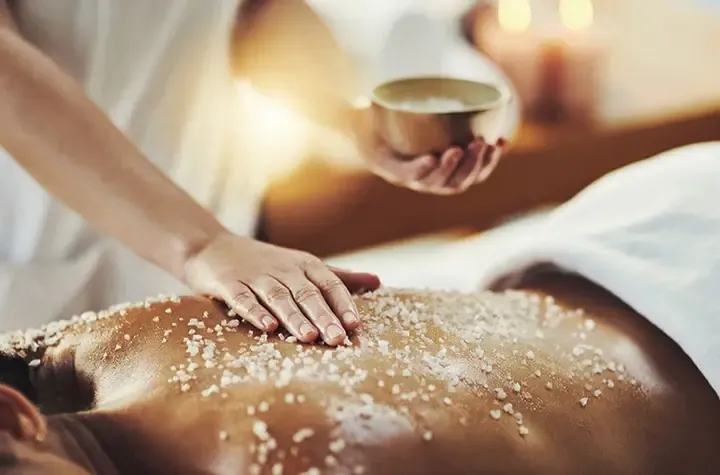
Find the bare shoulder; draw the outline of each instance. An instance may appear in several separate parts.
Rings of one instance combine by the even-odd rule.
[[[572,357],[556,349],[555,358],[574,360],[570,385],[582,393],[581,404],[587,409],[575,420],[572,411],[558,411],[556,420],[547,420],[546,426],[576,447],[579,453],[586,452],[585,459],[614,470],[595,468],[600,473],[712,473],[717,464],[712,433],[720,421],[720,399],[690,359],[675,343],[643,317],[607,291],[575,275],[540,274],[524,284],[524,292],[541,296],[555,307],[563,309],[581,309],[573,318],[555,319],[554,310],[546,313],[547,324],[554,328],[553,336],[556,340],[572,342]]]

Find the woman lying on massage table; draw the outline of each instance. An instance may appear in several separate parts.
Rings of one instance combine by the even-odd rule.
[[[266,336],[229,317],[209,300],[198,298],[166,299],[50,325],[47,329],[4,336],[3,379],[25,393],[24,397],[7,386],[0,386],[0,472],[16,474],[261,474],[335,473],[356,474],[717,474],[717,429],[720,425],[720,407],[716,394],[686,355],[670,339],[607,292],[576,276],[546,273],[527,279],[518,290],[500,293],[459,294],[424,291],[383,291],[357,298],[364,324],[342,348],[299,344],[283,336]]]

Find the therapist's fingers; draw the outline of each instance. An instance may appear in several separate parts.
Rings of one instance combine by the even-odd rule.
[[[437,158],[431,155],[420,156],[412,159],[408,159],[397,157],[390,150],[384,149],[380,152],[382,157],[380,164],[374,171],[391,183],[401,184],[413,188],[413,184],[418,184],[430,174],[437,169],[439,162]]]
[[[381,285],[381,282],[378,276],[370,273],[358,272],[331,266],[327,268],[340,278],[347,288],[352,294],[360,294],[378,289]]]
[[[483,155],[483,164],[481,172],[477,175],[476,183],[482,182],[490,176],[497,166],[503,154],[508,143],[506,139],[500,138],[494,146],[489,146]]]
[[[323,263],[319,262],[306,266],[306,275],[311,282],[319,289],[335,316],[339,317],[346,330],[352,330],[358,327],[360,323],[359,313],[350,293],[348,289],[341,279],[327,268]]]
[[[433,191],[441,190],[447,186],[448,182],[453,175],[461,161],[464,157],[464,153],[462,149],[458,147],[451,147],[443,153],[440,159],[439,164],[436,169],[420,180],[421,184],[428,188],[428,190]]]
[[[501,152],[497,146],[488,146],[483,155],[482,162],[482,168],[476,179],[476,183],[484,182],[493,172],[497,166],[499,162],[501,156]]]
[[[281,276],[275,276],[282,280],[282,284],[286,287],[297,306],[319,332],[325,342],[329,345],[338,345],[343,342],[346,336],[346,332],[343,325],[328,304],[322,291],[304,274],[300,272],[289,272]],[[336,277],[334,281],[322,281],[321,285],[333,287],[332,289],[326,289],[327,293],[333,292],[337,293],[337,284],[344,286]],[[351,299],[347,293],[346,300]]]
[[[286,285],[288,274],[277,276],[264,275],[250,282],[249,286],[258,299],[290,333],[301,341],[307,343],[315,341],[319,334],[318,329],[308,319],[298,306],[294,295]]]
[[[260,330],[268,332],[275,331],[279,326],[278,322],[266,308],[258,301],[256,296],[249,287],[242,283],[237,281],[232,281],[226,284],[221,285],[216,297],[222,299],[238,316],[247,321]]]
[[[471,185],[475,184],[478,175],[482,169],[482,156],[486,147],[487,147],[482,139],[477,139],[466,148],[465,153],[465,157],[451,178],[448,182],[448,186],[459,193],[467,190]]]

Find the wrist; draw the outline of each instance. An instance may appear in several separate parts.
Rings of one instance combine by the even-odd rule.
[[[178,279],[187,283],[187,265],[206,249],[223,236],[232,234],[213,217],[212,221],[201,227],[194,227],[186,232],[175,236],[171,239],[172,245],[170,246],[172,250],[171,267],[170,272]]]

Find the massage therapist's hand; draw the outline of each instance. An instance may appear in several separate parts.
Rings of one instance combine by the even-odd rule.
[[[282,326],[303,342],[312,342],[320,335],[327,344],[334,345],[342,344],[346,336],[346,330],[352,330],[359,325],[359,315],[350,293],[377,289],[380,280],[372,274],[359,273],[328,267],[319,259],[307,253],[275,246],[244,237],[225,233],[218,236],[190,259],[185,266],[185,280],[194,291],[222,300],[241,317],[261,330],[271,332]]]
[[[502,138],[495,144],[488,144],[482,138],[478,138],[464,149],[460,147],[451,147],[440,156],[426,155],[410,158],[396,154],[373,132],[368,117],[356,122],[355,133],[356,143],[366,163],[373,172],[393,184],[422,192],[441,195],[461,194],[474,184],[482,182],[489,177],[499,162],[506,141]]]

